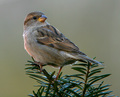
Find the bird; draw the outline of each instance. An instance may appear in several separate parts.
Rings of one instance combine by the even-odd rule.
[[[78,47],[58,30],[58,29],[47,22],[47,17],[43,12],[39,11],[33,11],[35,12],[30,12],[26,17],[24,21],[23,36],[24,43],[24,47],[25,49],[28,53],[35,61],[35,62],[39,64],[40,68],[41,71],[44,64],[55,67],[59,67],[59,71],[56,77],[57,80],[61,71],[63,66],[71,64],[77,61],[85,62],[89,62],[95,64],[103,64],[99,62],[95,60],[94,60],[86,55],[86,54],[80,51]]]

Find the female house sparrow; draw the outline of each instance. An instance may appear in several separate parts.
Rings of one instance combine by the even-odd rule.
[[[92,63],[98,64],[102,64],[101,63],[88,57],[87,55],[80,51],[79,52],[79,48],[67,38],[57,29],[51,25],[46,21],[47,17],[41,12],[30,12],[25,19],[24,24],[24,30],[23,34],[24,42],[24,46],[29,55],[33,57],[36,62],[38,62],[41,67],[45,64],[51,65],[55,67],[60,67],[59,73],[58,72],[57,78],[59,74],[63,66],[67,64],[67,62],[71,62],[72,63],[76,61],[80,61],[84,62],[88,61]]]

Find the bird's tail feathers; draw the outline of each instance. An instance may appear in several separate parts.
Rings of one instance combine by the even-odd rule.
[[[104,65],[100,62],[90,58],[87,56],[80,56],[80,60],[79,58],[80,62],[82,60],[88,61],[94,64],[97,64]]]

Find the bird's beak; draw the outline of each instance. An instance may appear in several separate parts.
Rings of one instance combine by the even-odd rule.
[[[38,19],[39,22],[43,22],[48,18],[44,15],[43,15],[39,18]]]

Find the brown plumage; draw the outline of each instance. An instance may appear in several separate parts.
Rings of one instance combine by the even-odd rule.
[[[53,47],[56,49],[68,52],[75,52],[73,53],[77,52],[76,53],[80,52],[78,47],[64,36],[64,35],[57,30],[57,29],[50,25],[47,25],[45,26],[41,28],[42,27],[37,28],[38,34],[38,36],[36,38],[38,43],[41,43],[48,46]]]
[[[92,63],[98,64],[102,64],[101,63],[88,57],[87,55],[80,51],[78,47],[61,33],[60,31],[51,25],[46,21],[47,17],[41,12],[30,12],[25,19],[24,24],[24,30],[23,34],[24,42],[24,46],[29,55],[33,57],[34,58],[37,63],[38,61],[41,65],[45,64],[49,64],[53,66],[60,67],[61,67],[65,65],[64,63],[66,63],[70,61],[72,63],[78,60],[83,62],[87,62],[88,61]],[[55,64],[57,65],[52,65]]]

